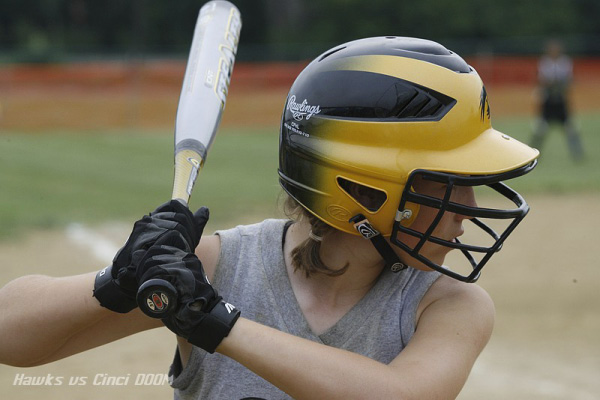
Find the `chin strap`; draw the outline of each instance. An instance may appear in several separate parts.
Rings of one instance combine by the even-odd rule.
[[[353,223],[355,228],[363,238],[370,240],[385,262],[387,267],[393,272],[399,272],[407,268],[407,265],[401,262],[398,256],[391,247],[389,243],[383,237],[380,232],[375,229],[364,215],[359,214],[348,220]]]

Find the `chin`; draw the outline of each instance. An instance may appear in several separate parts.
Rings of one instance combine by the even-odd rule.
[[[421,250],[420,254],[426,258],[439,265],[443,265],[446,257],[448,253],[455,249],[435,244],[427,243]],[[410,256],[402,251],[397,252],[397,253],[402,261],[403,262],[413,268],[420,270],[427,271],[431,271],[432,269],[418,260]]]
[[[435,263],[439,265],[443,265],[446,257],[451,251],[455,249],[439,245],[434,245],[435,247],[421,252],[422,255]]]

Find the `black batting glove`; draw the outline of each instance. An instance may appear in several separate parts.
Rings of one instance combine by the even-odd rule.
[[[173,285],[177,291],[177,304],[172,313],[162,319],[163,323],[173,332],[186,339],[192,344],[201,348],[208,352],[213,353],[222,340],[228,335],[240,315],[239,310],[222,299],[206,277],[202,264],[195,254],[186,252],[172,246],[160,244],[161,240],[154,245],[145,255],[138,269],[140,283],[152,279],[164,279]]]
[[[95,278],[94,295],[102,306],[119,313],[126,313],[137,307],[136,296],[139,285],[136,276],[136,269],[145,252],[158,240],[168,234],[168,241],[162,242],[188,252],[193,252],[197,246],[208,218],[208,209],[202,208],[194,214],[184,205],[176,200],[171,200],[136,222],[130,235],[124,246],[117,253],[112,264],[99,272]]]

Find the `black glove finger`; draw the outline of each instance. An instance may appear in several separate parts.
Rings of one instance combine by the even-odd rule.
[[[192,226],[194,223],[194,219],[192,214],[187,214],[171,212],[162,212],[152,215],[152,219],[155,220],[169,221],[169,222],[182,225],[187,228]]]
[[[153,223],[162,228],[170,230],[175,230],[179,232],[188,244],[188,248],[195,249],[199,242],[201,234],[199,230],[194,216],[188,211],[189,215],[180,213],[162,212],[153,216]]]
[[[164,218],[152,217],[150,222],[149,223],[150,225],[154,225],[158,227],[159,228],[167,230],[173,230],[177,229],[179,225],[183,225],[173,218],[167,218],[169,214],[161,213],[161,216],[166,217]]]
[[[189,253],[185,255],[182,261],[184,262],[186,266],[193,274],[197,282],[201,282],[201,283],[210,285],[210,281],[208,279],[204,270],[201,262],[195,254]]]
[[[191,250],[196,248],[203,233],[204,228],[209,218],[209,211],[207,207],[202,207],[193,214],[184,204],[177,200],[173,200],[160,206],[152,213],[150,214],[155,224],[171,229],[175,229],[181,233],[184,238],[188,241]],[[163,225],[160,221],[169,221],[179,223],[176,227]]]
[[[156,242],[154,243],[152,247],[172,247],[177,249],[184,253],[194,252],[194,248],[190,248],[189,244],[183,236],[177,231],[170,230],[165,232],[157,238]],[[175,254],[175,249],[170,249],[171,253]],[[181,254],[182,258],[185,254]],[[156,251],[161,251],[159,250],[153,250]]]
[[[184,263],[176,263],[174,264],[161,266],[168,274],[171,280],[171,282],[177,290],[180,296],[182,304],[193,300],[195,296],[195,291],[197,286],[195,277],[191,270],[185,267]]]
[[[198,236],[199,238],[203,235],[203,231],[209,219],[209,209],[206,207],[201,207],[201,208],[197,210],[194,214],[195,225],[197,229]]]
[[[167,233],[157,240],[157,242],[144,253],[144,256],[140,263],[141,264],[145,263],[147,260],[153,257],[163,255],[170,256],[176,259],[182,260],[186,254],[192,254],[177,247],[166,244],[172,241],[174,239],[170,236],[177,236],[177,232],[167,232]]]
[[[173,199],[157,207],[154,211],[150,213],[151,216],[163,212],[169,212],[187,214],[191,216],[191,212],[188,207],[178,200]]]
[[[119,268],[129,265],[131,260],[131,253],[135,250],[138,245],[139,237],[146,229],[151,222],[151,218],[148,216],[144,216],[143,218],[135,222],[132,231],[123,247],[118,251],[113,259],[113,265],[118,268],[113,268],[112,274],[115,279]]]
[[[136,276],[134,270],[129,273],[125,273],[121,272],[118,276],[119,284],[124,293],[132,297],[135,297],[137,290],[134,289],[138,287]],[[121,270],[125,272],[125,269]]]
[[[134,228],[125,245],[118,251],[113,260],[113,265],[117,267],[114,272],[120,268],[129,266],[132,262],[132,254],[137,250],[141,249],[145,250],[152,246],[157,239],[166,231],[171,230],[187,233],[185,229],[175,222],[171,221],[157,220],[153,220],[146,216],[134,224]],[[187,250],[188,245],[182,247]],[[183,240],[188,240],[184,238]]]
[[[137,270],[137,275],[140,283],[153,277],[145,276],[148,270],[157,267],[163,268],[164,270],[179,269],[187,271],[193,275],[192,269],[188,268],[188,264],[195,262],[194,270],[202,270],[201,264],[195,255],[183,251],[176,247],[162,244],[161,242],[170,242],[169,237],[161,238],[160,240],[145,253],[139,263]]]
[[[184,252],[189,252],[194,251],[188,240],[182,234],[177,231],[166,231],[159,236],[153,244],[153,246],[165,246],[174,247]]]
[[[179,237],[172,235],[170,244],[183,250],[189,251],[197,245],[190,244],[194,242],[190,236],[187,229],[182,225],[174,221],[158,219],[153,219],[149,222],[145,222],[143,229],[140,230],[135,237],[131,238],[120,252],[126,257],[121,256],[118,260],[129,263],[130,259],[127,259],[127,255],[138,249],[149,249],[161,237],[167,233],[172,232],[178,234]]]
[[[170,200],[170,201],[158,207],[155,211],[150,214],[152,217],[161,218],[172,220],[184,225],[187,228],[195,229],[195,223],[194,216],[191,211],[188,207],[178,200]]]
[[[131,256],[130,266],[126,269],[136,269],[141,265],[141,261],[145,254],[146,254],[146,250],[144,249],[138,249],[133,252]]]
[[[164,245],[158,246],[151,247],[147,254],[147,259],[144,263],[144,269],[148,269],[159,266],[169,271],[177,269],[181,269],[182,271],[173,272],[174,277],[185,274],[185,279],[191,281],[190,276],[193,277],[196,287],[204,285],[211,285],[206,275],[201,262],[195,254],[191,253],[187,253],[173,247]]]
[[[138,284],[140,285],[147,280],[153,278],[147,275],[147,271],[154,267],[166,264],[172,264],[176,262],[181,262],[182,268],[186,268],[182,260],[186,253],[175,247],[156,245],[151,247],[148,251],[144,252],[143,256],[139,262],[138,266],[136,269],[136,276]]]

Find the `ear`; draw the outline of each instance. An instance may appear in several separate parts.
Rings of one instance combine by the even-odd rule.
[[[377,211],[385,202],[387,198],[385,192],[376,189],[353,182],[348,181],[344,188],[348,193],[352,197],[360,204],[367,209],[371,211]]]
[[[364,188],[363,186],[355,184],[351,184],[349,190],[350,188],[349,194],[361,204],[365,205],[369,203],[370,199],[368,196],[367,192]]]

